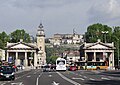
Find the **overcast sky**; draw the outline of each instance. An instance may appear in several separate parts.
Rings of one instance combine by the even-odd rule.
[[[41,21],[43,25],[45,30],[46,37],[51,37],[56,33],[68,33],[68,34],[72,33],[72,32],[74,28],[76,32],[80,34],[84,34],[84,32],[86,32],[88,26],[95,23],[100,23],[108,25],[112,27],[113,26],[120,26],[120,0],[0,0],[0,32],[4,31],[9,34],[9,33],[14,31],[17,29],[23,29],[28,33],[32,35],[36,35],[37,29]]]

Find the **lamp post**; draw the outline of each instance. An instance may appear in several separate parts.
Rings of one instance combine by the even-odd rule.
[[[119,67],[119,40],[116,36],[115,38],[117,39],[117,48],[118,58],[117,56],[118,63],[117,63]]]
[[[105,36],[105,42],[106,44],[106,34],[109,32],[107,31],[102,31],[102,35],[103,33]],[[104,36],[103,39],[104,41]]]
[[[119,39],[117,37],[118,43],[118,67],[119,65]]]

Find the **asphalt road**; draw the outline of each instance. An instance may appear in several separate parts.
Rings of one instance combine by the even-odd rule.
[[[83,70],[77,71],[73,71],[57,72],[43,72],[39,69],[33,69],[35,70],[31,70],[22,72],[16,74],[16,77],[14,81],[7,81],[9,80],[4,81],[0,81],[0,85],[120,85],[120,71],[89,71],[91,70],[87,71]]]

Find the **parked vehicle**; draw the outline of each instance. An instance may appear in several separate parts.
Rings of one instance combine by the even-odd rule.
[[[76,71],[77,69],[77,67],[75,66],[70,66],[69,70],[72,71]]]
[[[0,66],[0,80],[8,79],[13,80],[15,79],[14,68],[11,66]]]
[[[43,72],[50,72],[51,70],[50,66],[49,65],[45,65],[44,67],[43,65]]]
[[[120,66],[115,66],[115,70],[119,70],[120,68]]]

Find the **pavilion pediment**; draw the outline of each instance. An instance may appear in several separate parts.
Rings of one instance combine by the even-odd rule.
[[[87,48],[92,49],[102,49],[100,48],[104,49],[108,49],[111,48],[100,44],[96,44],[98,45],[94,45],[90,47]]]
[[[32,48],[29,46],[25,45],[21,43],[19,44],[18,44],[14,46],[10,47],[13,48]]]
[[[36,46],[31,44],[22,42],[20,42],[7,46],[8,49],[38,49]]]
[[[98,43],[89,44],[84,47],[84,49],[115,49],[115,47],[111,45],[105,44],[100,42],[96,42]]]

